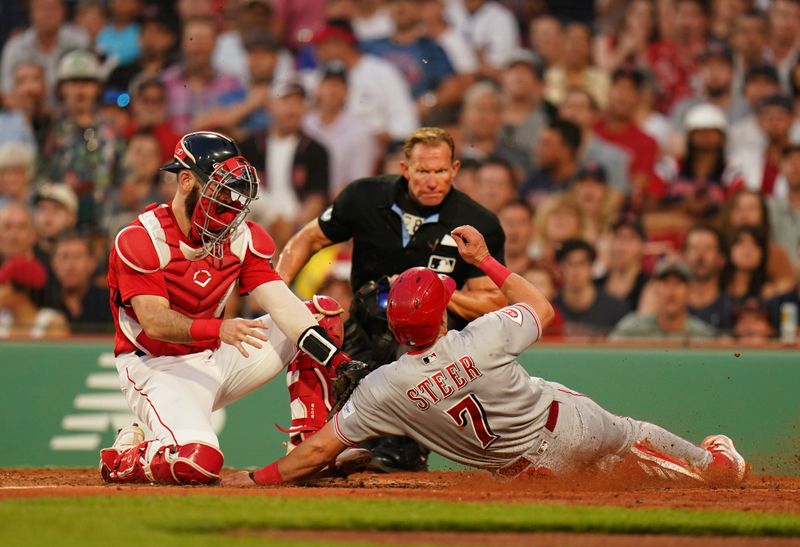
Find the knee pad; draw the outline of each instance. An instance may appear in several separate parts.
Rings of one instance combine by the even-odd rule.
[[[344,335],[344,329],[341,315],[344,311],[340,304],[334,299],[328,296],[314,295],[311,300],[304,302],[308,309],[330,337],[335,344],[340,348],[342,347]]]
[[[192,442],[181,445],[161,447],[152,458],[149,465],[151,480],[161,484],[182,484],[186,485],[209,484],[217,482],[224,460],[223,453],[215,447],[201,442]]]

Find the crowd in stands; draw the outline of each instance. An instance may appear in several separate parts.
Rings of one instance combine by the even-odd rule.
[[[280,248],[301,226],[322,213],[333,198],[352,181],[372,174],[399,172],[402,140],[418,126],[442,126],[453,136],[461,166],[454,185],[498,216],[506,234],[506,264],[544,290],[559,312],[547,335],[553,339],[738,339],[759,343],[778,336],[788,308],[800,299],[800,0],[241,0],[5,0],[0,15],[0,337],[113,331],[104,276],[106,256],[117,232],[153,202],[169,201],[174,192],[174,176],[159,171],[183,132],[213,129],[233,136],[259,172],[262,188],[250,217],[267,228]],[[302,296],[324,291],[349,304],[348,247],[339,245],[311,262],[293,287]],[[230,302],[229,313],[248,313],[248,301]]]

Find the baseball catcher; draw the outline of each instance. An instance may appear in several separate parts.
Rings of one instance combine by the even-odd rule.
[[[529,376],[515,358],[538,339],[553,315],[553,307],[535,287],[497,262],[489,254],[481,235],[469,225],[451,231],[462,257],[485,272],[513,304],[478,318],[461,331],[446,331],[445,309],[455,286],[451,279],[426,268],[412,268],[399,275],[390,288],[387,311],[389,327],[398,341],[412,350],[391,364],[377,369],[362,380],[347,402],[325,427],[283,458],[253,473],[240,472],[222,480],[224,485],[267,485],[297,480],[311,475],[342,450],[381,435],[406,435],[453,461],[491,471],[500,476],[537,475],[561,475],[607,464],[608,459],[630,457],[650,475],[718,485],[734,485],[743,481],[748,467],[728,436],[712,435],[697,446],[653,424],[609,413],[588,397],[557,383]]]

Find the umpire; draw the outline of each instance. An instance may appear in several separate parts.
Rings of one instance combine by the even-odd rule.
[[[405,159],[401,164],[402,175],[386,175],[360,179],[347,186],[323,214],[303,227],[287,244],[278,260],[276,270],[289,284],[314,253],[327,246],[353,238],[353,253],[351,279],[354,295],[350,318],[345,328],[345,349],[353,358],[367,362],[376,367],[394,360],[401,351],[388,329],[385,307],[391,277],[415,266],[425,266],[454,278],[458,287],[448,306],[449,328],[462,328],[468,321],[506,305],[503,295],[484,273],[463,261],[449,232],[458,226],[471,224],[483,234],[491,253],[498,261],[503,262],[504,234],[496,216],[451,186],[461,164],[454,157],[454,141],[448,133],[438,128],[419,128],[405,142],[403,148]],[[384,471],[407,470],[425,470],[427,466],[427,451],[409,439],[397,436],[378,440],[372,447],[372,468]]]

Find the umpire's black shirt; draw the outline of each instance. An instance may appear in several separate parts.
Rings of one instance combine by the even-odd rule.
[[[376,280],[385,275],[399,274],[411,267],[424,266],[451,276],[461,288],[467,279],[486,275],[477,268],[464,262],[450,233],[456,227],[467,224],[474,226],[484,237],[490,252],[498,260],[504,263],[504,233],[496,216],[461,192],[452,187],[438,207],[425,207],[410,198],[407,179],[399,175],[385,175],[356,180],[345,188],[326,211],[319,218],[320,228],[327,238],[334,242],[341,242],[353,238],[353,252],[351,282],[354,292],[370,280]]]

